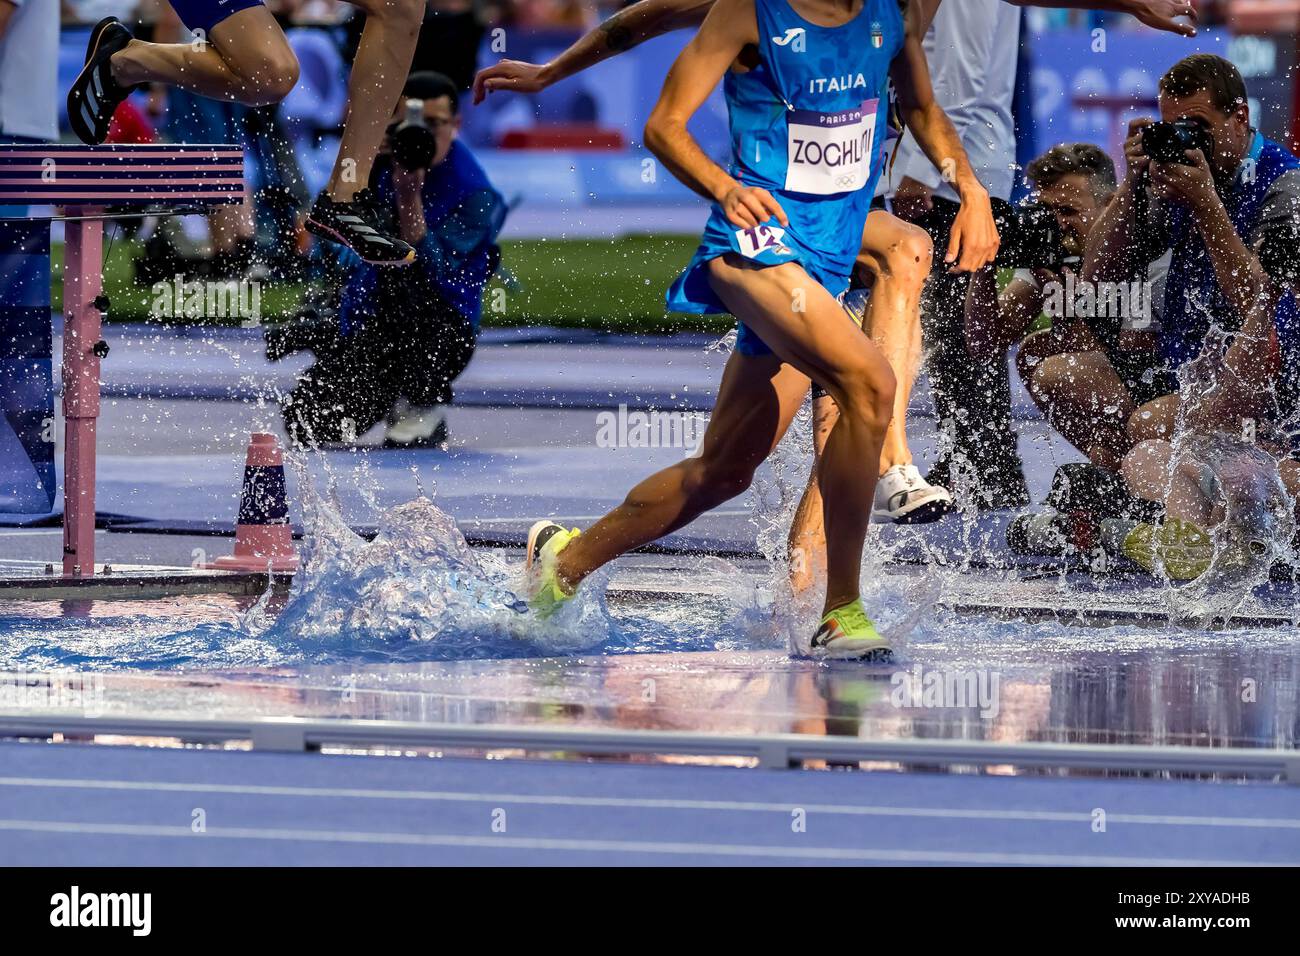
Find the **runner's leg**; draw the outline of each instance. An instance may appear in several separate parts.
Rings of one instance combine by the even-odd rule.
[[[868,217],[859,265],[868,269],[875,277],[867,312],[867,328],[893,370],[897,381],[893,414],[884,440],[879,469],[882,475],[891,467],[913,462],[906,435],[907,410],[921,358],[920,296],[930,273],[933,249],[931,240],[925,231],[882,210],[873,210]]]
[[[714,290],[740,320],[751,328],[775,353],[825,388],[837,404],[841,416],[831,429],[818,471],[827,544],[827,611],[857,599],[861,560],[875,487],[881,446],[893,409],[895,385],[894,374],[877,347],[850,322],[846,322],[840,304],[796,264],[760,269],[734,255],[713,260],[710,266]]]
[[[790,585],[796,594],[805,590],[824,575],[826,566],[826,544],[823,517],[823,502],[818,479],[821,461],[831,430],[839,416],[837,407],[829,395],[820,395],[812,403],[813,438],[813,459],[804,493],[794,514],[788,540]]]
[[[735,352],[727,363],[719,394],[697,457],[688,458],[647,478],[629,492],[623,503],[566,546],[556,559],[559,578],[570,589],[596,569],[628,551],[665,536],[747,489],[758,465],[768,456],[785,432],[807,393],[809,378],[773,355],[748,356]]]
[[[156,43],[134,40],[112,58],[113,78],[123,85],[156,82],[179,87],[209,98],[231,100],[251,106],[267,105],[280,101],[298,81],[299,68],[296,58],[277,22],[265,6],[255,6],[238,11],[216,24],[203,43]]]
[[[932,244],[927,232],[882,210],[873,210],[868,217],[857,267],[872,279],[867,315],[868,330],[893,370],[898,384],[895,394],[894,409],[883,443],[879,471],[881,475],[893,466],[912,463],[906,435],[906,413],[921,357],[920,295],[931,268]],[[825,540],[822,522],[822,497],[817,484],[821,455],[839,412],[833,400],[823,394],[813,402],[813,462],[805,492],[795,512],[789,536],[791,587],[798,593],[810,585],[825,568]]]
[[[337,159],[325,192],[333,200],[344,203],[367,185],[373,163],[384,138],[386,129],[409,73],[426,5],[425,0],[349,0],[366,13],[366,20],[350,75],[349,102]]]

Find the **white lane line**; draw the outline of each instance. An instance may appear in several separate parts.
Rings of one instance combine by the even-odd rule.
[[[555,806],[574,806],[639,809],[776,812],[788,814],[796,806],[808,812],[836,815],[1030,821],[1092,822],[1092,812],[974,809],[761,802],[511,794],[447,791],[398,790],[197,783],[66,778],[0,777],[0,786],[102,790],[228,794],[257,796],[462,802]],[[1108,822],[1161,825],[1279,829],[1300,829],[1300,819],[1161,815],[1107,813]]]
[[[443,834],[419,834],[268,828],[212,827],[197,835],[187,826],[167,826],[136,824],[74,823],[0,818],[0,831],[113,836],[187,838],[198,841],[220,839],[391,845],[463,847],[609,853],[637,853],[882,862],[948,864],[1108,866],[1178,866],[1193,867],[1262,865],[1257,861],[1126,857],[945,851],[926,851],[815,847],[804,848],[735,844],[594,840],[497,836],[480,837]]]

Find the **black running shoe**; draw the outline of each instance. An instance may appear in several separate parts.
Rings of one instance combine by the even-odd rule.
[[[352,249],[364,261],[373,265],[401,266],[411,263],[415,257],[415,248],[395,236],[387,235],[380,230],[378,213],[373,195],[368,188],[355,193],[351,201],[343,202],[334,201],[324,192],[318,197],[306,221],[307,230],[314,234]]]
[[[96,24],[90,35],[83,69],[73,83],[67,95],[67,109],[70,125],[75,135],[84,143],[92,145],[102,144],[107,137],[112,118],[119,104],[137,87],[120,85],[112,76],[111,57],[128,45],[133,38],[129,30],[115,17],[107,17]]]

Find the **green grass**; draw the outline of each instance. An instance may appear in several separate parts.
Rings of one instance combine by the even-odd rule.
[[[727,316],[666,315],[663,295],[693,254],[698,242],[694,236],[642,235],[613,240],[515,240],[503,242],[503,269],[485,293],[483,323],[488,326],[554,326],[620,332],[726,331],[733,323]],[[118,240],[108,251],[104,272],[104,290],[111,303],[109,321],[150,321],[154,296],[151,289],[134,285],[132,262],[141,252],[141,244]],[[266,284],[262,291],[261,309],[264,320],[271,321],[291,314],[304,292],[298,284]],[[62,283],[56,280],[52,294],[55,309],[62,308]],[[62,246],[53,249],[56,274],[61,275]],[[217,320],[231,325],[238,319]]]
[[[695,236],[645,235],[613,240],[533,240],[503,242],[503,273],[492,282],[485,298],[484,324],[513,326],[552,325],[624,332],[667,332],[693,330],[726,331],[734,321],[724,316],[666,315],[664,305],[664,292],[681,272],[699,244]]]
[[[133,262],[142,252],[142,244],[117,240],[110,245],[106,238],[104,245],[106,255],[103,273],[103,292],[110,300],[110,308],[105,320],[112,322],[144,322],[153,319],[155,295],[150,287],[136,285],[133,280]],[[264,319],[270,320],[291,314],[301,300],[303,288],[296,284],[266,284],[261,291],[261,311]],[[57,311],[62,309],[62,273],[63,247],[60,243],[51,249],[52,271],[55,276],[51,292],[51,305]],[[214,324],[238,325],[238,318],[212,320]],[[197,325],[206,320],[193,320]]]

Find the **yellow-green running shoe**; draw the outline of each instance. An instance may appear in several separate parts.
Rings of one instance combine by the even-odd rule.
[[[887,663],[893,659],[893,653],[886,639],[879,634],[871,619],[865,614],[860,598],[832,610],[823,617],[819,628],[812,639],[811,648],[814,655],[834,659],[860,659],[880,663]]]
[[[542,619],[550,618],[562,605],[573,597],[560,583],[556,570],[556,560],[559,552],[581,533],[577,529],[567,530],[551,520],[540,520],[531,527],[527,543],[525,573],[525,582],[531,608]]]
[[[1191,580],[1198,577],[1208,569],[1214,557],[1214,544],[1208,532],[1197,524],[1179,519],[1170,518],[1158,524],[1142,522],[1137,524],[1123,536],[1121,547],[1122,553],[1149,572],[1156,571],[1157,558],[1171,580]]]

